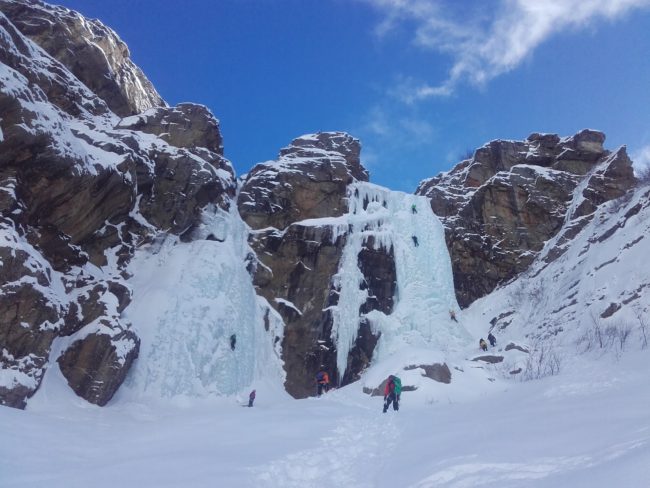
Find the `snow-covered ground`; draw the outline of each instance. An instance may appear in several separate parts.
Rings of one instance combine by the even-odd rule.
[[[118,399],[104,408],[93,407],[67,391],[62,384],[57,402],[32,401],[26,411],[0,408],[0,484],[3,488],[154,487],[416,487],[647,487],[650,479],[650,380],[647,349],[627,352],[617,360],[612,355],[579,356],[560,375],[525,383],[494,378],[489,382],[490,371],[474,376],[471,383],[436,384],[438,397],[427,399],[405,391],[400,411],[381,414],[382,399],[361,394],[359,383],[331,392],[319,399],[294,400],[268,386],[260,384],[254,408],[240,408],[246,398],[198,399],[183,406],[140,404]],[[474,390],[473,396],[462,395],[468,386]]]

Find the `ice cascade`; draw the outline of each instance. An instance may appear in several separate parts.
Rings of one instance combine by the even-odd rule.
[[[127,316],[142,341],[140,355],[125,383],[127,394],[138,396],[171,397],[183,396],[194,397],[234,394],[249,386],[257,379],[270,376],[281,385],[284,378],[279,348],[283,325],[281,319],[263,299],[257,296],[246,268],[246,258],[252,253],[247,243],[248,228],[233,209],[229,214],[217,208],[205,212],[202,232],[208,237],[183,244],[175,236],[164,236],[135,258],[134,299]]]
[[[451,263],[441,222],[433,213],[427,198],[390,190],[370,183],[359,182],[348,186],[349,212],[343,220],[348,233],[339,271],[334,278],[334,283],[339,292],[339,303],[331,309],[333,318],[332,337],[337,347],[337,368],[340,379],[345,373],[349,353],[355,343],[361,318],[358,310],[368,296],[367,290],[362,290],[363,275],[358,266],[358,255],[370,237],[374,237],[374,246],[388,250],[392,249],[395,261],[397,282],[393,312],[388,316],[377,310],[364,315],[370,322],[373,332],[382,333],[372,360],[380,359],[408,346],[436,349],[446,351],[465,345],[472,338],[460,324],[451,320],[449,311],[459,309],[455,296]]]

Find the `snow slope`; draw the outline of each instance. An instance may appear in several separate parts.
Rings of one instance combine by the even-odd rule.
[[[475,338],[486,335],[488,329],[494,330],[503,346],[510,340],[526,342],[530,345],[554,349],[563,357],[586,353],[612,353],[619,355],[630,349],[634,350],[647,343],[650,336],[650,267],[645,264],[650,247],[650,187],[646,186],[617,200],[601,205],[594,214],[568,223],[557,236],[547,242],[539,257],[527,272],[515,280],[476,302],[463,313],[466,325]],[[575,207],[579,202],[582,192],[577,192]],[[574,234],[569,241],[564,237],[567,233]]]

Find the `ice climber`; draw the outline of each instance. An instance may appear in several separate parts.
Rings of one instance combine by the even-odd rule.
[[[411,209],[413,214],[417,213],[417,209],[415,204],[412,204]]]
[[[329,389],[329,374],[322,369],[316,374],[316,380],[318,388],[318,397],[322,396],[323,391],[327,392]]]
[[[399,408],[399,403],[401,391],[401,381],[399,377],[392,375],[388,377],[384,391],[384,400],[383,413],[386,413],[392,401],[393,404],[393,409],[398,412]]]
[[[481,338],[479,342],[479,346],[483,351],[487,351],[488,349],[486,341],[482,338]]]
[[[253,405],[256,395],[256,390],[252,390],[249,396],[248,408],[249,407],[253,407]]]
[[[236,334],[232,334],[230,337],[230,344],[231,350],[233,350],[234,352],[236,345]]]
[[[490,332],[488,336],[488,341],[489,341],[491,346],[493,347],[495,346],[497,341],[496,340],[495,336]]]
[[[458,322],[456,316],[455,311],[452,309],[449,310],[450,319],[454,321],[454,322]]]
[[[418,247],[419,245],[417,236],[413,235],[412,238],[413,242],[415,247]]]

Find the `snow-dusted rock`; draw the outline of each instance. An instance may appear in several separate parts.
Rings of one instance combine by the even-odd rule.
[[[283,229],[294,222],[307,219],[341,216],[346,210],[345,193],[348,184],[356,180],[367,181],[368,173],[360,164],[359,155],[361,147],[359,141],[345,133],[337,132],[323,132],[318,134],[304,135],[294,140],[288,147],[281,150],[278,160],[256,165],[246,176],[238,200],[238,208],[243,219],[254,229],[262,229],[268,227]]]
[[[71,344],[57,360],[62,373],[75,393],[90,402],[102,406],[110,400],[124,380],[131,365],[138,355],[140,340],[132,331],[116,329],[109,324],[102,324],[104,329],[87,335]]]
[[[200,147],[205,148],[219,155],[223,155],[223,141],[219,127],[219,122],[206,106],[190,103],[181,103],[174,107],[158,107],[150,109],[138,115],[124,118],[119,122],[116,128],[128,129],[156,135],[174,147],[191,149]]]
[[[542,350],[548,357],[553,343],[565,345],[564,354],[573,355],[593,348],[603,353],[612,350],[620,351],[647,347],[648,314],[650,310],[650,268],[644,265],[649,247],[648,237],[650,230],[650,189],[646,186],[637,188],[614,200],[599,205],[594,213],[568,221],[560,231],[546,243],[528,270],[510,283],[498,288],[489,296],[476,301],[468,310],[468,314],[478,320],[489,319],[490,329],[506,347],[507,354],[531,355],[539,359]],[[578,208],[584,197],[579,190],[575,195],[570,207]],[[589,184],[585,179],[580,186],[586,188]]]
[[[334,380],[336,369],[336,348],[332,338],[333,320],[330,307],[337,306],[339,291],[333,280],[339,269],[342,252],[345,245],[347,225],[336,220],[347,211],[348,185],[355,181],[366,181],[369,173],[360,165],[360,141],[342,132],[325,132],[299,137],[280,152],[279,160],[257,165],[246,177],[239,196],[238,206],[243,219],[254,229],[250,243],[256,251],[259,263],[255,268],[254,282],[260,294],[273,304],[284,320],[283,358],[287,375],[285,386],[288,392],[297,397],[313,394],[313,375],[323,365],[330,371]],[[390,313],[395,285],[395,270],[393,258],[388,250],[374,245],[370,239],[359,254],[360,269],[366,278],[364,287],[368,290],[368,301],[362,307],[361,314],[377,309]],[[348,357],[348,368],[339,383],[346,384],[357,379],[359,374],[370,362],[377,338],[367,321],[361,322],[358,335]]]
[[[476,150],[472,158],[461,162],[453,169],[421,183],[416,193],[430,197],[432,208],[445,224],[447,241],[452,258],[457,296],[460,304],[465,307],[478,298],[489,293],[498,285],[511,279],[527,269],[546,242],[560,231],[569,219],[592,213],[598,205],[618,197],[634,186],[635,181],[630,162],[623,147],[612,155],[603,148],[604,134],[594,130],[584,130],[571,137],[561,138],[554,134],[533,134],[525,141],[493,141]],[[584,197],[579,207],[568,210],[576,191],[583,191]],[[584,188],[579,184],[587,178],[590,183]]]
[[[131,61],[128,47],[112,30],[97,20],[86,19],[78,13],[63,7],[46,4],[38,0],[0,0],[0,9],[23,34],[35,42],[52,57],[60,62],[76,77],[104,101],[113,112],[121,116],[136,114],[153,107],[166,105],[151,83],[137,66]]]

